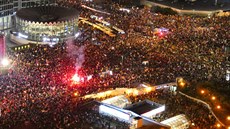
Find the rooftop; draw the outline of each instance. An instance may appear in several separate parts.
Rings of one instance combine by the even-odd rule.
[[[139,115],[140,115],[155,109],[161,106],[161,105],[148,100],[146,100],[136,103],[133,104],[125,108],[126,109],[131,111]]]
[[[64,7],[56,6],[40,6],[38,7],[34,7],[19,9],[21,10],[17,11],[16,16],[21,19],[28,21],[35,22],[50,22],[67,21],[73,19],[77,17],[79,13],[77,9]]]

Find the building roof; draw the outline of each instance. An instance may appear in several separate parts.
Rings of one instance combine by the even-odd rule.
[[[131,120],[137,120],[141,119],[145,122],[143,122],[144,126],[139,129],[170,129],[170,126],[154,121],[154,120],[144,116],[141,116],[131,111],[114,106],[109,104],[97,101],[94,100],[89,102],[82,107],[83,110],[89,108],[87,109],[95,110],[97,106],[98,107],[98,111],[103,115],[107,115],[106,114],[113,117],[119,118],[119,120],[124,120],[124,116],[123,118],[122,115],[128,115],[130,117],[130,121],[125,121],[129,123],[133,121]]]
[[[110,104],[121,108],[124,108],[126,105],[132,103],[123,95],[119,95],[121,96],[117,96],[110,98],[107,99],[102,101],[104,103]]]
[[[145,101],[140,101],[142,102],[135,103],[125,108],[126,109],[132,111],[137,114],[140,115],[155,109],[160,107],[161,105],[157,103],[153,102],[149,100],[143,100]]]
[[[165,120],[159,123],[161,123],[167,125],[174,129],[179,129],[184,127],[188,125],[189,125],[190,122],[189,121],[185,115],[184,114],[180,114],[180,115],[175,116]]]
[[[170,126],[160,123],[155,121],[150,118],[144,117],[142,117],[142,118],[144,122],[142,123],[144,123],[142,127],[138,128],[139,129],[171,129]]]
[[[19,9],[21,10],[17,11],[16,16],[21,19],[28,21],[35,22],[44,22],[42,23],[49,22],[55,22],[68,21],[72,19],[77,18],[79,14],[79,11],[77,9],[64,7],[56,6],[40,6],[38,7],[34,7]]]
[[[143,126],[137,129],[170,129],[170,127],[163,126],[157,125],[147,125]]]

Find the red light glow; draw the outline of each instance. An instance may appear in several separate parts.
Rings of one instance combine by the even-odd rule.
[[[159,36],[163,36],[163,33],[161,32],[160,31]]]
[[[80,83],[81,79],[78,74],[74,74],[74,77],[73,75],[72,80],[76,83]]]
[[[76,92],[75,91],[74,96],[78,96],[78,92]]]

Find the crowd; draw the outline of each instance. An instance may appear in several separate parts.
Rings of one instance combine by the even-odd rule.
[[[211,113],[208,108],[204,105],[188,98],[180,94],[175,94],[168,89],[161,89],[148,93],[150,94],[145,94],[137,96],[129,96],[130,100],[134,103],[139,101],[148,99],[158,103],[165,104],[166,109],[165,110],[165,111],[153,118],[156,121],[160,122],[164,120],[168,119],[177,115],[184,114],[187,116],[191,124],[191,128],[198,129],[206,129],[206,128],[210,129],[214,129],[216,128],[216,124],[217,122],[215,118]]]
[[[109,68],[119,66],[131,72],[140,72],[144,74],[139,74],[140,78],[152,83],[164,83],[167,81],[173,81],[177,76],[182,76],[189,80],[194,80],[198,81],[203,80],[213,80],[230,84],[225,81],[227,67],[226,62],[225,48],[228,47],[229,39],[228,31],[229,27],[229,17],[201,17],[183,16],[174,15],[170,16],[151,13],[149,9],[131,9],[130,13],[117,11],[113,14],[108,16],[104,14],[97,14],[103,17],[105,21],[109,21],[113,25],[119,26],[121,29],[125,30],[126,34],[113,39],[101,35],[97,36],[100,41],[103,36],[102,42],[104,43],[99,48],[108,48],[109,50],[104,50],[105,59],[109,60],[111,54],[114,61],[108,61]],[[170,31],[163,37],[161,37],[154,35],[154,28],[160,28],[162,27],[166,28]],[[88,12],[83,16],[88,17],[91,15],[98,15],[93,12]],[[103,50],[100,49],[92,54],[101,55],[102,51]],[[142,65],[143,60],[149,62],[147,67]],[[120,8],[116,6],[113,8]],[[94,48],[99,46],[92,46]],[[125,70],[124,74],[128,72]],[[123,70],[119,71],[123,73]],[[154,78],[157,78],[157,82]]]
[[[104,20],[124,30],[126,34],[119,34],[115,37],[110,37],[102,32],[84,24],[79,23],[79,27],[82,32],[82,41],[68,42],[60,43],[52,47],[48,45],[34,45],[30,48],[17,51],[9,51],[8,55],[12,61],[12,65],[7,74],[0,75],[0,107],[1,111],[0,122],[0,128],[5,129],[17,127],[17,125],[26,121],[34,124],[35,128],[88,128],[89,123],[94,123],[93,120],[100,118],[99,114],[84,112],[78,108],[86,101],[73,95],[76,91],[80,96],[112,88],[123,87],[131,87],[134,82],[148,82],[152,84],[160,84],[175,81],[176,77],[182,76],[188,80],[196,81],[215,80],[223,84],[230,83],[225,81],[226,68],[224,48],[229,44],[229,17],[211,17],[211,18],[184,16],[167,16],[159,14],[155,14],[146,9],[131,8],[130,13],[119,11],[120,6],[116,4],[103,3],[101,8],[112,15],[98,13],[81,7],[81,17],[90,17],[90,15],[95,15],[102,16]],[[206,117],[206,109],[199,105],[189,106],[192,102],[179,96],[170,96],[165,98],[169,107],[177,107],[178,103],[182,107],[174,111],[170,110],[169,112],[185,112],[185,114],[190,114],[191,119],[201,128],[206,125],[211,124],[213,121]],[[72,84],[71,78],[76,72],[76,62],[79,61],[79,53],[72,53],[68,50],[76,51],[84,45],[84,60],[80,68],[77,72],[82,76],[93,75],[93,78],[79,84]],[[162,37],[154,34],[154,28],[159,28],[162,27],[169,29],[169,32]],[[113,71],[113,75],[102,77],[99,74],[107,70]],[[72,2],[69,5],[80,8],[79,3]],[[103,128],[110,128],[105,121]],[[61,3],[68,4],[69,0]],[[185,111],[181,110],[186,107]],[[145,65],[144,61],[148,61]]]

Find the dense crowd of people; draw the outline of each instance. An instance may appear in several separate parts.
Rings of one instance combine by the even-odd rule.
[[[80,16],[90,18],[91,15],[95,15],[102,16],[104,20],[124,30],[126,34],[120,34],[116,33],[116,37],[110,37],[102,32],[82,23],[79,23],[79,28],[82,32],[78,40],[60,43],[52,47],[48,45],[33,45],[29,48],[16,51],[9,51],[8,55],[12,62],[12,66],[6,73],[0,76],[0,107],[1,111],[0,122],[0,128],[5,129],[17,127],[20,123],[29,122],[36,128],[90,128],[89,125],[98,125],[94,128],[113,128],[106,121],[99,121],[101,117],[98,113],[80,110],[82,104],[89,101],[78,97],[110,88],[125,87],[132,87],[132,84],[138,82],[148,82],[152,84],[158,84],[176,81],[176,77],[182,76],[188,80],[196,81],[215,80],[224,84],[230,84],[225,81],[226,68],[227,70],[224,48],[228,46],[229,40],[229,17],[213,17],[209,18],[203,17],[181,16],[177,15],[169,16],[159,14],[155,14],[146,9],[131,8],[130,13],[119,11],[120,5],[104,3],[101,8],[112,15],[91,11],[82,7]],[[174,109],[168,109],[169,117],[171,112],[178,113],[182,112],[189,116],[200,128],[214,124],[213,120],[206,115],[208,110],[200,105],[189,106],[192,102],[180,96],[167,96],[166,101],[167,106]],[[75,84],[71,79],[75,73],[84,76],[92,75],[92,79]],[[166,34],[160,35],[155,35],[154,28],[160,28],[162,27],[166,28],[170,31]],[[110,69],[114,74],[101,77],[101,73]],[[80,8],[77,2],[71,2],[71,6]],[[179,104],[181,107],[174,110]],[[74,95],[77,92],[79,96]],[[119,121],[113,119],[110,121]],[[125,124],[123,128],[127,128]],[[61,4],[66,4],[66,1]],[[84,52],[77,52],[80,50]]]
[[[156,121],[160,122],[164,120],[168,119],[177,115],[184,114],[186,115],[191,124],[191,128],[198,129],[204,128],[215,129],[217,121],[206,106],[202,104],[188,98],[178,93],[176,94],[168,89],[161,89],[159,90],[153,91],[148,94],[144,94],[137,96],[131,96],[129,97],[130,99],[133,103],[141,101],[148,99],[158,103],[165,104],[166,109],[162,113],[152,118]]]

